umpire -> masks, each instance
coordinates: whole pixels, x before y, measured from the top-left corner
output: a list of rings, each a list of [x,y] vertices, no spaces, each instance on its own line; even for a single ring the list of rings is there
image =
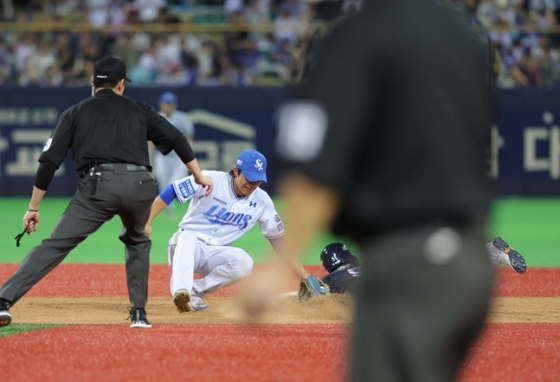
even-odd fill
[[[65,259],[69,252],[107,221],[118,214],[124,226],[118,238],[124,243],[128,292],[131,305],[130,311],[131,327],[152,327],[146,316],[145,306],[147,302],[149,266],[150,239],[145,235],[144,229],[156,191],[156,184],[151,173],[147,141],[151,140],[163,154],[175,151],[193,174],[197,183],[207,186],[207,195],[213,190],[212,180],[203,176],[191,147],[183,135],[147,104],[122,96],[125,89],[126,69],[124,62],[112,57],[104,57],[96,62],[92,83],[95,94],[64,111],[60,116],[58,122],[39,159],[40,164],[37,173],[29,207],[22,221],[28,233],[36,231],[40,220],[39,206],[54,175],[70,148],[76,169],[81,178],[77,191],[49,238],[31,250],[14,274],[0,287],[0,326],[8,325],[11,321],[9,309],[32,287]]]
[[[486,150],[489,145],[491,118],[488,54],[485,45],[456,11],[436,0],[377,0],[366,2],[361,12],[341,23],[325,38],[319,49],[316,68],[294,98],[286,103],[279,112],[279,132],[276,145],[279,156],[288,165],[279,189],[287,198],[285,221],[287,233],[283,251],[297,254],[312,233],[328,224],[336,233],[352,237],[359,245],[363,255],[363,276],[357,284],[355,322],[351,350],[350,381],[419,381],[440,382],[453,380],[471,345],[484,324],[493,285],[493,270],[484,246],[487,215],[491,198],[491,184],[486,175]]]

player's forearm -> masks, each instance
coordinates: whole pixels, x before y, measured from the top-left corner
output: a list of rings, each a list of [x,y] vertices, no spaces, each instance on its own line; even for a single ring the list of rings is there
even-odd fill
[[[303,268],[303,266],[296,256],[282,256],[282,250],[281,246],[284,241],[284,237],[273,239],[269,240],[271,244],[275,251],[281,259],[300,279],[304,279],[308,277],[309,273]]]
[[[158,196],[157,196],[154,201],[151,208],[150,213],[149,220],[148,218],[148,223],[151,223],[155,217],[157,217],[167,206],[167,204]]]
[[[28,208],[30,210],[39,210],[39,207],[42,200],[46,192],[46,190],[42,190],[34,186],[33,189],[31,199]]]
[[[316,235],[322,230],[329,226],[339,208],[340,203],[338,195],[334,190],[316,183],[306,176],[298,173],[292,173],[283,177],[280,181],[279,191],[286,201],[286,213],[282,214],[286,229],[286,234],[280,247],[280,255],[284,258],[296,256],[300,257],[304,247],[308,242],[310,238]]]
[[[58,167],[55,163],[47,159],[41,161],[38,168],[35,179],[34,186],[39,189],[46,191],[50,184]]]
[[[193,176],[195,180],[195,181],[203,177],[197,159],[194,159],[189,162],[185,163],[185,164]]]

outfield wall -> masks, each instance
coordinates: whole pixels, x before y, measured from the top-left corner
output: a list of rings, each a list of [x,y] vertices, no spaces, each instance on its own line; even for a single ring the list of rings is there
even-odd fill
[[[497,104],[496,123],[492,130],[492,145],[489,157],[490,176],[497,179],[498,193],[502,195],[537,196],[560,196],[560,90],[515,89],[496,91]],[[179,99],[178,109],[188,113],[196,128],[195,150],[203,168],[229,170],[238,152],[246,148],[255,147],[267,155],[271,152],[274,110],[289,90],[283,88],[192,88],[173,88]],[[37,160],[59,114],[70,105],[79,101],[90,94],[90,88],[15,88],[1,87],[0,92],[0,195],[29,195],[37,167]],[[49,195],[70,195],[74,193],[77,179],[72,161],[68,157],[63,166],[58,172],[49,190]],[[142,100],[157,107],[158,96],[168,88],[139,88],[129,87],[125,95]],[[275,169],[272,161],[268,176],[271,181],[267,188],[270,192],[274,187]]]

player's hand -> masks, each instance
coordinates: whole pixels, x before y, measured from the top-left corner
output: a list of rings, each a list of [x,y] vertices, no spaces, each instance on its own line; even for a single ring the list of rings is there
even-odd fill
[[[29,235],[32,231],[33,232],[37,231],[40,218],[39,212],[37,212],[27,211],[24,216],[22,221],[23,227],[23,228],[27,227],[26,231]]]
[[[213,182],[211,178],[206,176],[203,176],[199,178],[195,177],[194,179],[196,183],[206,187],[206,191],[204,195],[209,196],[213,190],[214,187]]]
[[[145,232],[146,236],[150,237],[152,233],[152,229],[151,222],[147,222],[149,223],[146,223],[145,228]]]

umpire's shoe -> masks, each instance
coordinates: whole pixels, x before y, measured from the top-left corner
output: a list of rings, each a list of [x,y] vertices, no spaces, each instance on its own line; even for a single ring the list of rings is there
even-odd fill
[[[10,303],[6,301],[2,300],[1,302],[0,300],[0,327],[2,327],[6,326],[10,324],[12,320],[12,317],[9,311],[10,305]]]
[[[150,322],[148,321],[146,312],[144,308],[129,308],[131,323],[130,327],[133,328],[151,328],[152,326]]]
[[[497,237],[493,239],[492,244],[501,251],[507,255],[506,259],[509,266],[517,272],[521,274],[525,273],[527,268],[525,260],[521,254],[510,247],[506,241],[503,238]]]

